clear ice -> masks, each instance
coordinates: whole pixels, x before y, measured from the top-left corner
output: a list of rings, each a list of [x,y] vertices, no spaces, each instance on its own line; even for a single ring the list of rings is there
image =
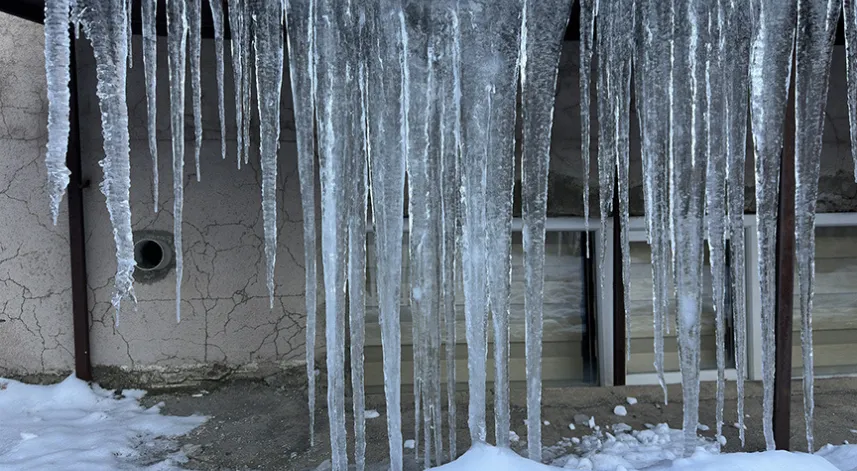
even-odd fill
[[[51,212],[53,223],[56,224],[59,211],[59,206],[69,182],[70,172],[66,165],[66,158],[70,128],[70,93],[69,89],[70,73],[70,43],[69,24],[70,6],[68,0],[48,0],[45,4],[45,65],[49,104],[48,109],[48,141],[45,159],[47,170]]]
[[[141,11],[143,40],[142,40],[144,68],[146,88],[148,145],[152,161],[152,181],[153,209],[156,213],[159,208],[159,182],[157,136],[157,95],[156,91],[157,77],[157,0],[142,0]]]
[[[214,32],[215,51],[216,61],[216,78],[218,90],[218,116],[220,125],[221,149],[222,159],[226,159],[226,126],[225,109],[224,86],[224,21],[223,4],[221,0],[209,0],[209,4],[211,9]]]
[[[201,76],[200,65],[201,43],[201,0],[187,0],[188,30],[188,48],[191,82],[192,107],[194,126],[194,156],[196,179],[198,183],[201,177],[200,170],[200,155],[202,142],[201,89]]]

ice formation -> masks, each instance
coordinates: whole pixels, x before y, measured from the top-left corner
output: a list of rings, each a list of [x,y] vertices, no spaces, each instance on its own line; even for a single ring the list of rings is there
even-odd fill
[[[414,347],[415,451],[426,468],[457,457],[455,426],[457,287],[462,285],[469,389],[468,426],[472,442],[488,442],[488,338],[493,342],[494,443],[507,448],[511,442],[509,394],[509,334],[512,233],[516,169],[520,168],[524,260],[528,457],[541,460],[541,349],[543,325],[545,228],[553,114],[559,61],[571,0],[437,0],[433,1],[237,0],[209,0],[214,28],[221,152],[225,158],[224,37],[230,30],[238,167],[249,161],[254,110],[258,115],[267,286],[273,306],[277,224],[277,171],[285,25],[304,224],[308,396],[311,418],[315,408],[315,351],[319,252],[323,268],[328,410],[333,469],[348,467],[345,378],[350,365],[356,466],[364,469],[366,443],[363,360],[367,263],[376,265],[391,470],[403,469],[401,292],[406,176],[407,182],[409,304]],[[664,345],[674,293],[684,400],[684,450],[692,453],[698,427],[700,344],[704,244],[708,242],[716,314],[717,434],[722,434],[727,304],[732,306],[738,394],[738,426],[744,442],[743,382],[747,370],[744,259],[744,173],[749,105],[756,164],[756,192],[762,309],[764,403],[763,428],[768,448],[772,447],[774,264],[780,154],[794,43],[796,115],[796,234],[804,365],[812,365],[811,326],[815,205],[827,78],[840,0],[753,0],[749,7],[738,1],[581,0],[579,72],[584,218],[588,229],[591,70],[597,57],[598,176],[601,217],[600,261],[607,250],[610,211],[619,211],[627,336],[629,340],[629,167],[632,93],[640,129],[646,237],[652,249],[654,366],[664,391]],[[130,13],[127,0],[47,1],[45,40],[49,98],[48,188],[54,217],[69,175],[64,163],[68,130],[69,24],[80,21],[94,48],[104,141],[104,192],[114,230],[118,264],[113,305],[132,297],[133,250],[129,198],[130,176],[126,76],[130,61]],[[176,252],[176,315],[181,306],[185,83],[188,58],[197,179],[201,144],[201,0],[169,0],[166,4]],[[158,200],[156,117],[156,1],[142,1],[143,53],[155,211]],[[849,110],[857,115],[857,9],[848,0],[844,1],[849,78]],[[804,377],[808,447],[812,449],[812,366]],[[316,242],[316,152],[321,200],[321,251]],[[373,233],[375,260],[367,260],[367,230]],[[520,167],[516,161],[516,126],[520,124]]]
[[[69,23],[70,8],[69,0],[50,0],[45,3],[45,64],[49,104],[48,111],[48,145],[45,159],[47,170],[51,212],[54,224],[56,224],[61,200],[69,182],[70,172],[66,166],[66,157],[70,128],[69,120],[70,100],[69,84],[70,76],[70,46]]]

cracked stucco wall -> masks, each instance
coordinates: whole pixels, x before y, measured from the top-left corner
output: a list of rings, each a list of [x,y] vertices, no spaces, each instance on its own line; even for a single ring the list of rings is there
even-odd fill
[[[47,102],[45,90],[43,31],[41,26],[0,13],[0,375],[23,376],[66,372],[73,367],[72,327],[67,214],[64,200],[57,225],[52,224],[47,196],[44,191],[46,180],[46,170],[43,162],[46,142]]]
[[[185,116],[184,235],[185,270],[182,297],[182,323],[175,324],[173,270],[161,281],[136,284],[137,309],[126,303],[117,328],[110,303],[115,265],[115,255],[110,222],[98,185],[103,177],[98,162],[103,156],[93,57],[87,41],[78,42],[82,146],[84,166],[87,256],[93,363],[150,383],[179,382],[238,373],[259,376],[300,364],[304,355],[304,282],[301,211],[288,74],[284,83],[278,200],[279,232],[275,307],[270,311],[265,287],[258,145],[254,138],[252,162],[241,170],[236,170],[234,107],[230,64],[226,64],[227,160],[221,161],[213,46],[211,41],[203,41],[203,117],[202,182],[197,184],[193,160],[193,132],[189,89]],[[72,367],[71,303],[65,203],[57,226],[50,225],[43,159],[47,118],[43,62],[43,34],[41,26],[0,14],[0,374],[67,373]],[[152,212],[151,162],[146,139],[146,107],[140,37],[134,37],[134,66],[129,72],[128,98],[130,121],[132,172],[131,198],[134,230],[172,231],[172,181],[165,41],[160,42],[158,65],[158,137],[160,180],[159,213]],[[561,63],[553,136],[549,208],[551,216],[582,215],[577,62],[577,43],[567,43]],[[822,170],[820,211],[851,211],[857,209],[857,186],[853,182],[845,98],[844,53],[840,46],[834,58]],[[641,214],[641,172],[639,158],[631,158],[632,211]],[[592,215],[597,217],[596,141],[593,136],[591,176]],[[747,164],[748,210],[753,208],[752,161]],[[632,128],[632,156],[638,155],[638,141]],[[323,330],[319,325],[319,350],[323,353]]]

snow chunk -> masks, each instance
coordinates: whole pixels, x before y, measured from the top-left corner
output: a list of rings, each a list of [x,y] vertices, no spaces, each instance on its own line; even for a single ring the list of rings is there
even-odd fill
[[[638,400],[634,397],[627,397],[626,400],[629,405],[634,405],[638,403]]]
[[[510,430],[509,434],[509,438],[511,442],[517,442],[521,439],[520,438],[516,432]]]
[[[575,424],[574,423],[570,423],[568,426],[569,429],[571,430],[575,430],[576,428]]]
[[[376,410],[372,409],[374,410],[366,410],[365,413],[365,418],[368,419],[372,419],[380,417],[380,413]]]
[[[621,405],[618,405],[614,407],[613,413],[618,416],[625,416],[627,415],[627,411],[625,407]]]
[[[403,446],[404,446],[405,449],[414,449],[415,447],[415,440],[411,439],[405,441]]]

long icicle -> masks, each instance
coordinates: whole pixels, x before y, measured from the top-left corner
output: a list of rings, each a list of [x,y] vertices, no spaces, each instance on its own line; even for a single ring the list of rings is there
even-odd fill
[[[306,369],[308,385],[308,401],[310,444],[314,447],[315,439],[314,427],[315,397],[315,353],[317,314],[317,282],[315,168],[314,113],[315,101],[315,62],[313,57],[315,53],[315,0],[288,0],[286,4],[286,27],[288,35],[289,70],[293,101],[298,155],[298,169],[302,203],[305,281],[306,335]]]
[[[751,21],[750,10],[739,0],[725,1],[728,34],[724,34],[723,66],[726,76],[731,78],[726,83],[727,90],[725,111],[727,126],[726,138],[727,148],[727,191],[729,222],[732,284],[732,307],[734,331],[737,395],[737,420],[741,445],[745,444],[744,383],[746,374],[747,350],[747,340],[746,301],[744,224],[743,226],[745,165],[747,143],[748,73]]]
[[[209,0],[209,4],[211,9],[214,34],[216,69],[216,78],[218,90],[218,117],[220,126],[221,146],[222,159],[226,159],[226,129],[225,108],[224,85],[224,17],[222,0]]]
[[[716,362],[717,368],[715,419],[717,440],[722,436],[726,365],[725,346],[725,288],[726,266],[726,137],[725,102],[725,84],[729,78],[723,75],[722,50],[722,35],[729,34],[724,28],[725,11],[721,10],[722,0],[712,6],[709,24],[711,51],[707,59],[707,73],[706,77],[708,116],[707,124],[708,142],[708,154],[705,191],[707,223],[706,231],[709,248],[710,267],[715,315]]]
[[[168,0],[167,7],[168,33],[168,59],[170,90],[170,115],[172,146],[174,202],[174,241],[176,261],[176,320],[180,322],[181,302],[181,288],[183,269],[182,242],[183,179],[184,175],[184,153],[185,149],[184,138],[185,83],[186,51],[188,28],[184,0]]]
[[[317,111],[322,223],[322,257],[325,295],[326,329],[327,398],[332,470],[346,471],[348,466],[345,415],[345,297],[348,242],[347,185],[341,184],[349,178],[348,156],[350,128],[348,120],[352,107],[348,100],[351,90],[342,79],[349,74],[346,51],[340,46],[347,43],[347,32],[353,26],[352,19],[346,13],[346,6],[336,0],[319,0],[317,15],[328,20],[317,24]]]
[[[763,430],[767,449],[772,451],[775,447],[772,423],[773,413],[775,340],[774,336],[776,281],[775,271],[776,249],[776,231],[778,215],[780,156],[783,139],[783,124],[791,70],[796,14],[795,3],[776,0],[757,0],[758,18],[752,40],[750,62],[750,112],[754,141],[756,176],[756,216],[758,228],[759,272],[761,304],[763,406]]]
[[[201,84],[200,60],[201,50],[201,0],[188,0],[187,5],[188,24],[189,28],[188,37],[188,50],[190,67],[191,83],[192,109],[194,125],[194,157],[196,177],[197,182],[201,180],[200,167],[200,158],[202,139]]]
[[[269,297],[269,308],[273,310],[274,296],[274,277],[276,262],[277,236],[277,179],[280,126],[280,104],[283,70],[283,55],[282,10],[279,4],[264,0],[251,0],[250,9],[254,22],[254,36],[256,67],[256,84],[260,124],[260,157],[262,177],[262,201],[265,251],[266,257],[266,278]]]
[[[370,187],[375,235],[376,264],[380,275],[377,283],[382,339],[388,436],[392,471],[401,471],[403,464],[403,446],[401,424],[401,345],[400,320],[401,281],[405,167],[408,137],[406,112],[408,108],[405,93],[408,87],[406,60],[401,51],[407,50],[407,39],[404,35],[404,16],[400,3],[392,0],[374,0],[366,4],[371,43],[375,51],[368,63],[368,102]]]
[[[850,127],[851,154],[854,162],[855,172],[854,177],[857,182],[857,0],[843,0],[843,12],[846,60],[847,84],[847,97]]]
[[[243,159],[244,147],[243,121],[249,118],[249,110],[244,109],[243,87],[244,67],[243,35],[245,34],[244,18],[242,14],[244,0],[229,0],[227,11],[231,38],[231,55],[235,101],[236,141],[236,151],[237,166],[240,170]],[[311,124],[308,129],[314,130]]]
[[[581,152],[584,175],[583,208],[587,258],[590,254],[589,205],[590,189],[589,185],[590,175],[590,104],[591,100],[590,93],[593,50],[593,43],[596,0],[580,0],[579,53],[579,76],[581,139]]]
[[[801,338],[803,361],[803,393],[807,447],[809,454],[814,452],[813,434],[814,392],[812,317],[815,247],[815,217],[818,195],[818,184],[829,73],[836,29],[841,7],[840,0],[798,0],[795,64],[795,183],[795,227],[796,259],[800,292]]]
[[[147,119],[148,144],[152,162],[152,179],[153,209],[156,214],[159,209],[159,180],[157,138],[157,96],[156,92],[157,76],[157,0],[142,0],[141,12],[143,40],[142,40],[144,68],[146,85]]]
[[[521,178],[525,279],[525,331],[527,374],[527,437],[529,458],[541,461],[541,397],[542,377],[541,372],[543,325],[545,243],[545,227],[551,135],[557,77],[564,35],[571,9],[571,0],[555,0],[549,1],[525,0],[521,41],[520,64],[521,104],[523,123],[521,165]]]
[[[112,226],[117,257],[117,268],[111,302],[116,312],[117,323],[122,300],[127,298],[136,303],[133,285],[133,273],[135,267],[130,206],[130,152],[126,90],[127,82],[127,38],[125,24],[127,18],[125,0],[89,1],[82,7],[81,20],[86,34],[92,44],[96,64],[97,92],[102,119],[102,131],[105,157],[100,163],[104,173],[101,190],[105,197]]]
[[[496,35],[489,40],[495,42],[489,104],[488,122],[484,124],[489,129],[486,144],[487,158],[485,188],[486,222],[486,250],[488,293],[488,305],[491,315],[493,329],[495,438],[497,446],[508,446],[510,426],[509,368],[509,325],[510,309],[512,212],[515,178],[515,141],[516,95],[518,83],[519,58],[521,50],[520,37],[524,2],[504,2],[502,8],[498,8],[489,34]]]
[[[66,158],[70,128],[70,93],[69,89],[70,73],[70,45],[69,22],[70,6],[68,0],[48,0],[45,4],[45,66],[49,104],[48,109],[48,141],[45,161],[46,161],[52,220],[56,224],[59,211],[59,206],[69,182],[70,172],[66,165]]]

